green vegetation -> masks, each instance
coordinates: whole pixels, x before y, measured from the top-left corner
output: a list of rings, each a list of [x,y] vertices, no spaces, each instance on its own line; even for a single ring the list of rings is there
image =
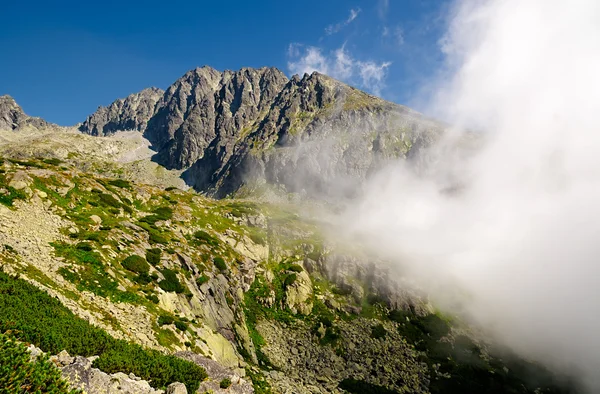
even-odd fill
[[[259,372],[255,372],[250,368],[246,368],[246,372],[247,376],[251,379],[255,393],[256,394],[274,394],[270,386],[263,375]]]
[[[35,361],[31,360],[30,354],[24,345],[18,342],[6,335],[0,333],[0,394],[21,393],[73,394],[81,392],[74,390],[69,390],[69,386],[67,382],[62,379],[61,371],[50,361],[48,355],[39,355]]]
[[[297,278],[297,274],[293,273],[286,276],[285,275],[284,283],[284,287],[287,287],[292,285],[296,282]]]
[[[202,243],[204,243],[214,247],[219,245],[219,243],[217,239],[205,231],[201,230],[199,230],[194,233],[194,237],[199,241]]]
[[[222,389],[226,389],[230,387],[232,383],[231,379],[229,378],[225,378],[220,381],[219,386]]]
[[[163,388],[175,381],[183,382],[189,391],[194,392],[199,386],[199,382],[207,377],[206,371],[193,363],[124,341],[115,339],[102,330],[77,317],[57,300],[23,280],[0,273],[0,332],[13,331],[19,340],[30,342],[47,352],[56,354],[64,349],[73,355],[89,356],[99,355],[98,359],[94,362],[94,366],[108,373],[120,372],[131,373],[151,382],[154,388]]]
[[[168,315],[160,315],[158,319],[158,323],[160,326],[165,325],[173,324],[175,320],[172,316]]]
[[[215,257],[214,259],[213,257],[213,262],[216,268],[220,270],[220,271],[224,271],[227,270],[227,266],[223,258],[221,257]]]
[[[157,207],[153,212],[153,214],[144,217],[140,219],[140,222],[144,222],[149,224],[153,226],[159,221],[164,221],[172,219],[173,213],[172,208],[168,207]]]
[[[99,203],[104,206],[107,206],[116,208],[120,208],[121,204],[113,195],[105,193],[100,192],[98,195]]]
[[[167,292],[183,293],[186,290],[179,280],[175,271],[168,269],[163,269],[161,272],[165,278],[165,279],[158,283],[160,288]]]
[[[148,273],[150,267],[146,260],[142,257],[137,255],[131,255],[123,260],[122,265],[125,269],[139,274]]]
[[[204,283],[208,282],[210,278],[207,276],[203,274],[196,279],[196,283],[199,287],[203,285]]]
[[[146,249],[146,261],[154,266],[158,265],[160,263],[161,255],[161,249],[157,248]]]
[[[27,198],[26,194],[22,190],[18,190],[13,187],[9,186],[5,177],[0,173],[0,204],[10,207],[12,207],[15,200],[22,200]],[[6,191],[3,193],[2,191],[3,187]]]
[[[45,163],[50,165],[57,166],[63,163],[63,161],[57,158],[47,158],[42,160]]]
[[[174,322],[176,328],[180,330],[181,331],[185,331],[188,329],[188,325],[184,322],[180,320],[178,320]]]
[[[109,179],[108,184],[119,188],[131,189],[131,185],[129,181],[121,179],[116,179],[112,180],[110,180]]]
[[[371,336],[371,338],[377,339],[381,339],[383,338],[387,335],[387,331],[381,323],[372,327]]]

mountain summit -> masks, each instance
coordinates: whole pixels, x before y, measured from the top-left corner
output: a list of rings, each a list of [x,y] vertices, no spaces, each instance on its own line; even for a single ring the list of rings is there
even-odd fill
[[[157,153],[155,160],[167,168],[184,170],[185,180],[197,190],[221,197],[237,191],[243,186],[265,183],[281,185],[288,191],[327,194],[346,189],[351,190],[373,170],[388,159],[413,156],[422,146],[428,145],[440,135],[442,129],[439,124],[408,108],[382,100],[317,72],[288,78],[277,68],[243,68],[237,71],[219,71],[207,66],[188,71],[163,93],[159,89],[147,90],[116,101],[107,108],[102,107],[81,125],[80,131],[93,135],[109,135],[118,130],[140,130],[149,139]],[[328,187],[335,178],[336,188]]]

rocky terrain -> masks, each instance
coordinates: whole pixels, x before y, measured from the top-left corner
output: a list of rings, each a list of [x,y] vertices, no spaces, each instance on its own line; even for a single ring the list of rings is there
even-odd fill
[[[553,374],[494,346],[456,317],[440,313],[395,267],[373,255],[366,254],[358,241],[350,245],[329,236],[331,206],[313,198],[351,195],[370,172],[392,158],[418,159],[420,150],[440,137],[442,126],[409,109],[378,99],[318,73],[289,79],[274,68],[219,72],[206,66],[187,73],[164,92],[151,88],[100,109],[76,129],[48,125],[27,117],[13,101],[4,99],[0,136],[0,334],[12,335],[29,346],[32,356],[46,351],[72,387],[91,393],[383,393],[564,393]],[[279,199],[262,199],[264,190],[277,190]]]

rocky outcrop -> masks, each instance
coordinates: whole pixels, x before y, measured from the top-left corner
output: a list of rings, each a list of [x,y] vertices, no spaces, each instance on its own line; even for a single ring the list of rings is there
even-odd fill
[[[164,390],[156,390],[152,388],[148,382],[131,374],[128,375],[121,372],[110,374],[103,372],[96,368],[91,368],[95,357],[88,358],[79,356],[73,357],[69,355],[65,350],[50,359],[61,369],[63,377],[70,382],[71,387],[82,390],[86,393],[92,394],[117,393],[140,394],[163,394]],[[39,354],[40,350],[30,346],[31,355]]]
[[[99,107],[97,111],[88,117],[78,129],[84,133],[96,136],[104,136],[112,134],[118,131],[129,130],[144,131],[148,120],[154,115],[156,104],[165,92],[160,89],[152,87],[130,95],[124,99],[118,99],[107,107]]]
[[[191,352],[177,352],[176,356],[189,361],[193,362],[206,370],[209,376],[209,379],[201,383],[198,392],[203,393],[212,393],[217,394],[222,393],[245,394],[250,394],[254,393],[254,389],[251,383],[238,374],[231,370],[224,367],[213,360]],[[223,389],[220,386],[220,382],[224,379],[229,379],[231,382],[231,386]]]
[[[29,127],[32,128],[42,128],[52,125],[41,118],[26,115],[22,109],[11,96],[4,95],[0,97],[0,130],[17,130]]]

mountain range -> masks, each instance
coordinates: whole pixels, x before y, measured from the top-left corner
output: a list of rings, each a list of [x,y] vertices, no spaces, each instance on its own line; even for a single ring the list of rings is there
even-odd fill
[[[252,189],[264,184],[281,186],[287,191],[323,197],[337,197],[354,192],[368,174],[392,159],[416,157],[421,148],[430,144],[441,135],[443,128],[440,124],[406,107],[382,100],[317,72],[289,78],[277,68],[243,68],[238,71],[219,71],[207,66],[189,71],[164,91],[157,88],[148,88],[116,101],[106,107],[100,107],[77,127],[80,132],[94,136],[110,136],[119,131],[136,130],[149,140],[155,153],[153,160],[169,169],[183,170],[182,178],[196,190],[219,198],[237,192],[243,187]],[[0,105],[0,129],[7,128],[15,130],[25,127],[42,127],[48,125],[43,120],[29,117],[6,95]]]

